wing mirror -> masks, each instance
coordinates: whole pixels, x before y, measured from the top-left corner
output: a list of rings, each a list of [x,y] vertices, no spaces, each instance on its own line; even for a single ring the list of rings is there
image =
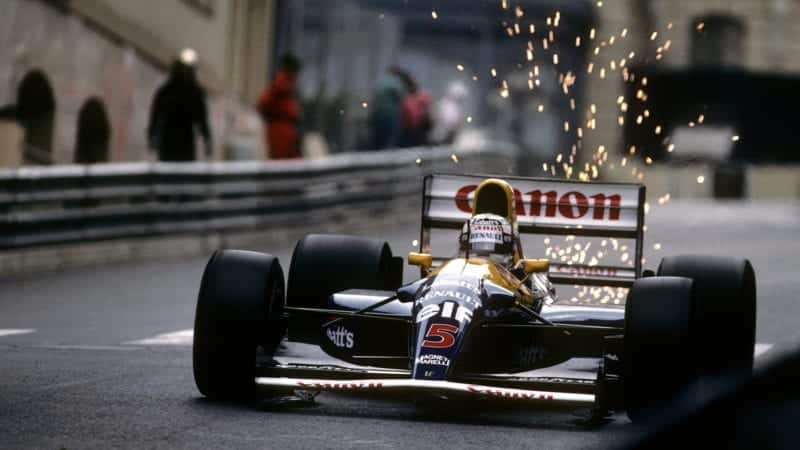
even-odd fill
[[[414,282],[405,285],[400,287],[397,291],[396,295],[398,300],[402,303],[407,303],[415,301],[420,290],[425,284],[429,280],[425,279],[421,279]]]
[[[428,271],[432,265],[433,259],[431,254],[425,253],[410,252],[408,255],[408,264],[421,267],[424,271]]]
[[[520,263],[524,270],[525,274],[549,272],[550,262],[548,259],[523,259]]]

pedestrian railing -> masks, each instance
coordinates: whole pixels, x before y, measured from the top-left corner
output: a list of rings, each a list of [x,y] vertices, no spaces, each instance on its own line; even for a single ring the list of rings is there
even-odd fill
[[[506,144],[493,143],[466,149],[446,147],[408,149],[378,152],[342,154],[319,160],[254,162],[136,163],[34,167],[0,170],[0,250],[77,242],[186,233],[195,233],[287,227],[319,218],[321,211],[330,211],[332,215],[346,206],[349,211],[364,206],[391,209],[393,200],[421,194],[423,175],[435,172],[507,172],[513,157],[513,148]]]

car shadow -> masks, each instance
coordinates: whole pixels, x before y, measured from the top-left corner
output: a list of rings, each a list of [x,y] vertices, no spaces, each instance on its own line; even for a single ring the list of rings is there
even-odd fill
[[[396,394],[388,395],[369,395],[361,393],[322,393],[312,401],[275,401],[275,397],[246,401],[218,401],[200,397],[189,400],[191,407],[217,411],[241,412],[250,410],[256,413],[299,415],[313,417],[331,417],[373,419],[394,421],[504,427],[569,431],[592,431],[611,424],[615,427],[629,423],[624,416],[616,415],[607,420],[596,422],[588,421],[590,409],[572,404],[549,404],[544,402],[500,401],[493,399],[480,399],[476,401],[451,400],[420,404]]]

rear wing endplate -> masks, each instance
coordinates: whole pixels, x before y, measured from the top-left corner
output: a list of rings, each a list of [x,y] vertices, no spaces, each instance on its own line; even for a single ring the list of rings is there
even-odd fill
[[[645,187],[639,184],[627,183],[595,183],[536,178],[482,175],[451,175],[437,174],[424,177],[421,236],[419,244],[421,252],[432,253],[431,233],[438,230],[459,230],[471,215],[474,192],[480,182],[487,178],[502,178],[514,188],[517,223],[526,257],[533,258],[545,257],[541,249],[531,251],[527,241],[532,241],[530,235],[555,236],[569,236],[611,239],[617,247],[617,240],[630,241],[633,255],[621,258],[612,258],[615,262],[573,261],[561,255],[550,255],[551,262],[550,277],[554,283],[565,284],[628,287],[640,276],[642,267]],[[446,259],[454,255],[433,254],[435,260]],[[457,245],[457,240],[453,238],[451,246]]]

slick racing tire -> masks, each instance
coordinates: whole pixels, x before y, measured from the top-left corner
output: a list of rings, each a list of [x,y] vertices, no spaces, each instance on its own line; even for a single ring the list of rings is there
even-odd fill
[[[309,234],[300,240],[294,250],[289,271],[287,297],[286,305],[292,307],[319,308],[329,308],[329,298],[333,293],[347,289],[364,289],[394,291],[399,287],[402,281],[403,259],[394,257],[387,242],[364,238],[344,235]],[[290,323],[289,332],[289,340],[316,344],[323,318],[310,317]]]
[[[396,290],[402,282],[402,259],[392,257],[391,247],[386,242],[365,238],[343,235],[310,234],[301,239],[295,247],[289,271],[287,302],[288,306],[327,308],[329,296],[334,293],[346,289]]]
[[[677,277],[650,277],[636,280],[628,294],[625,309],[624,354],[622,367],[625,408],[629,417],[635,422],[652,417],[661,405],[692,382],[697,372],[693,350],[692,321],[695,293],[693,279]]]
[[[664,257],[658,269],[658,276],[676,276],[694,279],[696,299],[694,315],[697,347],[700,357],[701,370],[705,375],[751,374],[753,365],[756,324],[756,283],[754,271],[750,262],[745,259],[705,256],[688,256]]]
[[[265,354],[272,356],[287,328],[281,312],[284,300],[284,282],[283,271],[276,257],[266,254],[248,251],[226,250],[216,252],[209,261],[204,272],[198,297],[194,327],[193,366],[195,381],[200,392],[211,399],[224,400],[247,399],[255,394],[255,360],[257,347],[261,346]]]

